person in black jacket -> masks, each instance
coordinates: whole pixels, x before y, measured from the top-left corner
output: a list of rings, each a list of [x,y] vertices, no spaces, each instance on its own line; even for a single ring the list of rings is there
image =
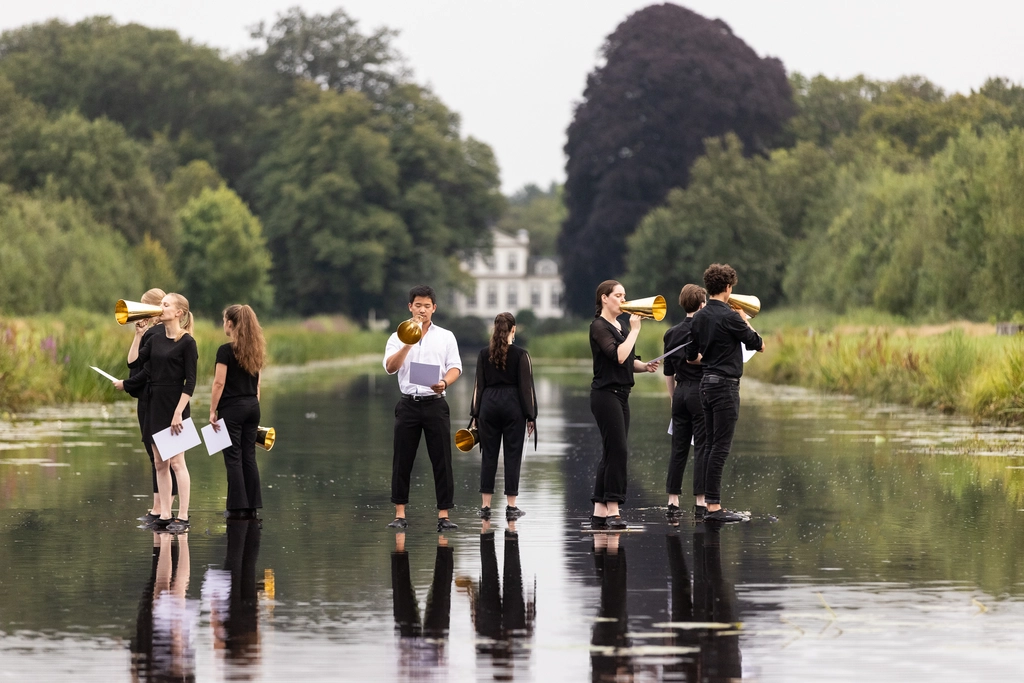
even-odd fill
[[[625,502],[627,473],[629,414],[628,397],[634,382],[634,372],[656,372],[659,362],[644,363],[636,356],[634,349],[641,326],[641,316],[630,315],[628,326],[624,329],[618,318],[622,313],[621,306],[626,299],[623,286],[615,280],[607,280],[598,286],[595,297],[596,313],[590,328],[590,344],[593,357],[594,376],[590,397],[591,409],[600,430],[602,439],[602,455],[597,471],[594,493],[591,499],[594,505],[591,524],[594,529],[624,529],[628,526],[619,513],[619,506]]]
[[[211,397],[209,421],[219,431],[218,418],[223,418],[231,439],[231,445],[223,450],[227,479],[227,517],[235,519],[254,519],[262,505],[260,478],[256,457],[256,437],[261,414],[259,401],[261,372],[266,362],[266,343],[256,315],[249,305],[234,304],[223,311],[223,330],[231,341],[218,348]]]
[[[153,530],[180,533],[189,529],[190,478],[183,453],[162,456],[153,441],[153,435],[169,427],[173,434],[180,434],[184,420],[190,416],[189,401],[195,390],[198,354],[196,342],[192,336],[193,320],[187,299],[180,294],[172,293],[162,298],[163,314],[159,317],[165,334],[154,334],[138,354],[144,370],[130,379],[114,381],[115,388],[133,393],[146,386],[148,405],[143,435],[146,443],[152,446],[157,473],[160,517],[152,523]],[[171,516],[171,473],[172,468],[178,482],[180,502],[178,516]]]
[[[705,507],[704,492],[704,466],[705,434],[703,410],[700,397],[699,386],[703,371],[701,365],[686,363],[686,346],[679,350],[667,356],[664,361],[664,372],[670,397],[672,422],[671,453],[666,483],[666,491],[668,495],[668,516],[675,519],[680,514],[679,497],[692,439],[694,449],[693,492],[696,499],[695,511]],[[682,345],[692,345],[691,327],[693,316],[706,305],[707,295],[703,288],[694,284],[686,284],[679,295],[679,304],[688,314],[683,321],[669,329],[664,335],[664,353],[668,352]]]
[[[482,519],[490,519],[490,506],[495,484],[499,448],[504,444],[504,492],[507,499],[506,518],[512,521],[526,514],[516,506],[525,435],[533,434],[538,410],[532,374],[532,365],[528,352],[512,344],[515,338],[516,322],[512,313],[504,312],[496,316],[489,346],[481,350],[477,363],[475,388],[471,409],[471,415],[479,430],[482,459],[480,480],[481,506],[479,514]]]
[[[694,314],[691,331],[695,342],[686,347],[688,361],[700,360],[703,370],[700,389],[707,441],[704,457],[705,462],[704,491],[707,507],[703,519],[721,522],[737,522],[747,520],[744,516],[721,507],[721,481],[725,463],[730,451],[740,404],[739,385],[743,370],[741,343],[749,350],[764,351],[764,341],[750,326],[745,314],[730,307],[727,302],[737,281],[736,271],[730,266],[715,263],[708,267],[703,276],[705,286],[710,297],[706,307]]]

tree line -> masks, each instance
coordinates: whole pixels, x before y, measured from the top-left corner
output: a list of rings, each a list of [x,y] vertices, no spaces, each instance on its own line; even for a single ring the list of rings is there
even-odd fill
[[[387,29],[365,32],[342,10],[319,16],[294,8],[251,31],[260,46],[242,55],[228,55],[181,38],[177,33],[96,17],[73,24],[53,20],[0,34],[0,313],[28,314],[74,307],[106,311],[118,297],[133,296],[152,286],[185,292],[197,313],[216,316],[225,304],[241,300],[280,314],[341,313],[363,318],[370,310],[400,309],[409,285],[428,279],[443,291],[459,283],[458,257],[488,243],[488,228],[504,210],[494,155],[487,145],[461,134],[459,117],[426,88],[414,82]]]

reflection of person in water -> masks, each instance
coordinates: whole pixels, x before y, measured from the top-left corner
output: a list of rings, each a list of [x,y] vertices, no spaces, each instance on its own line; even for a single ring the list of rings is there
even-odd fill
[[[247,667],[258,663],[260,659],[260,647],[258,625],[259,608],[256,573],[261,537],[260,522],[255,519],[242,520],[228,519],[227,524],[227,547],[223,569],[207,571],[202,591],[210,606],[210,619],[214,637],[214,649],[223,652],[223,657],[238,667]],[[237,679],[242,675],[240,671],[235,671],[232,676]]]
[[[693,541],[694,547],[693,620],[698,622],[731,623],[737,621],[734,587],[725,581],[722,571],[721,564],[719,524],[708,524],[705,533],[694,533]],[[721,635],[722,630],[700,631],[699,644],[701,651],[699,656],[700,680],[716,680],[739,679],[742,675],[742,669],[738,635]]]
[[[190,577],[190,559],[187,535],[154,534],[154,558],[151,577],[140,603],[136,638],[132,644],[132,667],[133,681],[195,681],[195,654],[191,640],[191,628],[198,618],[198,601],[187,599],[186,595]]]
[[[628,621],[626,599],[627,575],[625,548],[619,548],[619,534],[594,534],[594,559],[596,572],[601,586],[600,610],[592,634],[592,681],[615,681],[632,679],[633,665],[629,656],[616,652],[622,648],[627,648],[631,645],[627,633]]]
[[[504,569],[500,585],[494,535],[489,522],[485,520],[480,538],[481,576],[477,590],[472,593],[474,622],[477,633],[482,637],[476,648],[478,655],[491,655],[495,666],[511,668],[515,636],[531,636],[534,629],[535,601],[526,602],[524,591],[518,539],[514,521],[510,521],[504,536]],[[510,669],[507,676],[513,675]]]
[[[409,556],[405,549],[405,534],[401,532],[395,536],[395,550],[391,556],[391,571],[395,625],[400,636],[401,668],[415,678],[417,673],[414,668],[418,665],[436,666],[443,661],[443,641],[447,636],[450,623],[451,596],[454,568],[453,550],[444,536],[439,536],[435,559],[432,583],[427,598],[425,615],[421,623],[418,602],[411,576]]]

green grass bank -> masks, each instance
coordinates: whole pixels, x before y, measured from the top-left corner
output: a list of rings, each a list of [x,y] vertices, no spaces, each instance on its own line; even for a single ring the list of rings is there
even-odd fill
[[[85,401],[104,401],[125,397],[88,367],[94,365],[118,377],[127,377],[126,357],[133,335],[132,326],[118,326],[112,316],[78,312],[67,312],[58,316],[23,318],[0,318],[0,412],[20,411],[39,405]],[[264,327],[271,363],[275,365],[289,365],[382,352],[389,333],[339,329],[328,320],[314,320],[302,322],[275,322]],[[210,381],[213,375],[213,361],[218,346],[226,341],[220,326],[208,321],[197,321],[195,335],[199,349],[199,382]]]

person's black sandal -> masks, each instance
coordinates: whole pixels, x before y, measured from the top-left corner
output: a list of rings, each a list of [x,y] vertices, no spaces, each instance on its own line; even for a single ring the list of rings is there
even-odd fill
[[[591,528],[596,530],[607,529],[608,527],[607,522],[607,518],[594,515],[592,515],[590,519],[591,521]]]
[[[478,515],[481,519],[485,520],[489,520],[491,516],[491,508],[488,506],[484,506],[479,509]]]
[[[506,506],[506,510],[505,512],[507,520],[515,520],[520,518],[526,515],[526,513],[517,507],[511,506]]]
[[[623,530],[628,527],[627,523],[622,519],[620,515],[615,515],[607,517],[607,525],[609,529],[618,530]]]
[[[401,517],[397,517],[387,525],[387,528],[404,529],[408,527],[408,523],[406,519]]]
[[[183,520],[177,517],[173,517],[165,527],[168,532],[177,534],[187,532],[190,527],[190,520],[188,519]]]

